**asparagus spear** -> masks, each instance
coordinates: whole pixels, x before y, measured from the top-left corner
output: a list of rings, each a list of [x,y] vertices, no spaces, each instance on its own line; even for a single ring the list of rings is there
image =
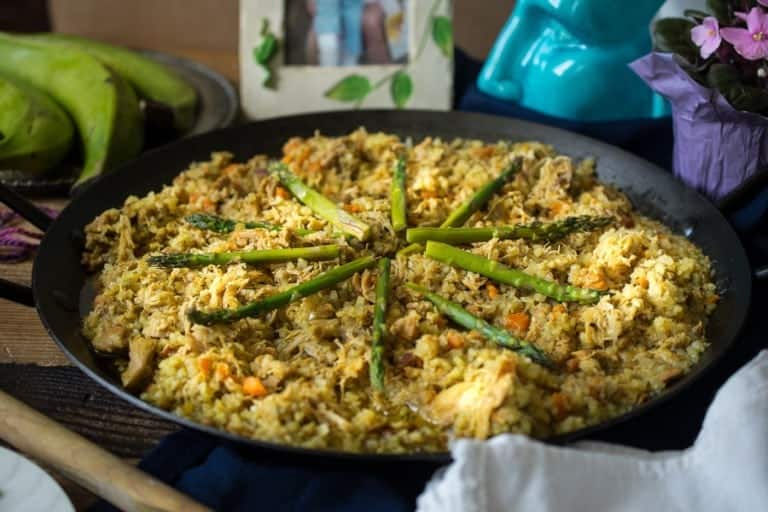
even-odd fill
[[[404,230],[407,226],[406,207],[406,167],[407,163],[404,154],[398,157],[393,172],[391,190],[391,218],[393,229],[397,232]]]
[[[270,172],[274,174],[287,189],[301,202],[310,208],[318,215],[335,225],[342,231],[364,241],[370,237],[371,227],[347,212],[318,192],[305,184],[302,180],[290,171],[287,165],[280,162],[273,162],[269,167]]]
[[[207,325],[226,323],[231,323],[240,319],[257,316],[263,313],[283,306],[307,296],[331,287],[349,278],[354,274],[375,264],[377,260],[372,256],[365,256],[334,268],[314,278],[264,299],[255,301],[235,309],[220,309],[206,312],[194,309],[188,311],[187,316],[192,323]]]
[[[480,274],[499,282],[539,293],[561,302],[576,302],[586,304],[596,303],[603,293],[597,290],[581,288],[568,285],[561,285],[555,282],[537,277],[516,269],[508,267],[496,261],[464,251],[443,243],[432,241],[428,241],[426,245],[426,255],[438,261]]]
[[[213,215],[201,213],[194,213],[184,219],[191,225],[200,229],[212,231],[224,234],[233,232],[239,222],[221,217]],[[263,229],[271,231],[279,231],[285,228],[281,226],[265,222],[256,221],[254,222],[242,222],[245,228],[250,229]],[[316,232],[316,231],[300,228],[295,230],[296,234],[303,236]]]
[[[161,254],[148,257],[148,263],[153,266],[170,268],[191,267],[196,267],[208,265],[224,265],[237,261],[252,264],[285,262],[299,259],[312,260],[326,260],[338,257],[340,251],[338,245],[322,245],[320,246],[295,248],[224,252],[212,253],[189,253]]]
[[[522,159],[518,157],[513,160],[510,164],[499,176],[483,185],[477,192],[453,211],[443,222],[439,227],[443,228],[461,227],[474,213],[480,209],[502,188],[504,184],[518,173],[522,167]],[[402,256],[422,250],[424,248],[416,242],[398,251],[397,255]]]
[[[407,246],[399,250],[396,254],[397,257],[402,257],[414,253],[423,251],[424,246],[418,243],[412,243]]]
[[[483,185],[477,192],[452,212],[440,226],[444,228],[451,227],[460,227],[477,211],[483,207],[506,183],[519,172],[522,166],[522,158],[516,158],[499,176]]]
[[[528,357],[535,362],[547,367],[553,367],[550,359],[543,351],[531,344],[514,336],[506,330],[497,327],[473,315],[458,304],[413,283],[406,283],[407,287],[421,294],[436,306],[438,310],[466,329],[477,330],[487,338],[502,346],[518,352]]]
[[[609,225],[614,220],[610,217],[586,216],[576,216],[549,223],[534,222],[530,224],[481,228],[435,228],[425,227],[408,229],[406,234],[407,242],[423,243],[430,240],[443,242],[456,245],[487,241],[493,238],[506,239],[522,239],[551,242],[559,240],[571,233],[579,231],[588,231]]]
[[[371,358],[369,367],[371,386],[378,391],[383,391],[384,387],[384,338],[386,329],[385,318],[390,285],[390,260],[387,258],[381,258],[378,264],[378,274],[376,288],[376,300],[374,312],[373,329],[373,337],[371,351]]]

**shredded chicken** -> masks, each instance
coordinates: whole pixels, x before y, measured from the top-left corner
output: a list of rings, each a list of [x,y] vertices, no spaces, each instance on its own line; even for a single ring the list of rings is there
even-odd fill
[[[157,345],[155,341],[149,338],[141,337],[131,338],[129,346],[129,365],[121,375],[123,386],[127,389],[134,391],[138,390],[146,384],[151,377],[154,371],[154,365]]]

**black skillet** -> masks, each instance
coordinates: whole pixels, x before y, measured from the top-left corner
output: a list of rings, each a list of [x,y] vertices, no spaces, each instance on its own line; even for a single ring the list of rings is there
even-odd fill
[[[279,155],[284,142],[291,136],[310,136],[317,130],[326,135],[341,135],[364,125],[369,131],[383,131],[411,137],[416,141],[427,136],[447,138],[474,138],[492,142],[500,140],[534,140],[552,144],[560,152],[576,158],[591,156],[598,158],[598,178],[623,190],[642,213],[660,220],[677,232],[686,235],[712,259],[721,298],[709,322],[706,336],[712,344],[691,372],[657,396],[626,414],[606,422],[551,439],[555,442],[566,442],[587,436],[639,415],[668,400],[699,379],[707,368],[723,356],[736,338],[746,318],[751,295],[751,273],[748,261],[739,239],[718,209],[695,192],[684,187],[667,172],[618,148],[562,130],[517,120],[470,113],[415,111],[355,111],[294,116],[256,122],[192,137],[152,151],[98,180],[74,198],[70,205],[54,220],[7,193],[0,194],[0,200],[17,210],[46,233],[35,258],[31,289],[0,282],[0,296],[36,307],[41,320],[48,332],[73,363],[104,387],[130,403],[165,419],[226,439],[254,446],[305,455],[373,461],[417,460],[441,462],[449,460],[448,453],[388,455],[358,454],[307,449],[243,438],[178,416],[142,401],[122,388],[108,361],[96,356],[81,333],[81,301],[87,309],[90,295],[86,275],[80,263],[84,226],[105,209],[120,206],[128,195],[142,196],[167,184],[192,161],[206,161],[212,151],[228,150],[241,162],[257,153]]]

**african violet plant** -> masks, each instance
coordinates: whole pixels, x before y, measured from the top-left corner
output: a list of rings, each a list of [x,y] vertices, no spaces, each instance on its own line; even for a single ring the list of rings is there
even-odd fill
[[[696,10],[685,10],[685,18],[668,18],[659,20],[654,26],[654,42],[658,51],[675,53],[677,62],[693,79],[705,86],[719,91],[735,109],[768,115],[768,0],[707,0],[707,7],[710,12],[703,12]]]

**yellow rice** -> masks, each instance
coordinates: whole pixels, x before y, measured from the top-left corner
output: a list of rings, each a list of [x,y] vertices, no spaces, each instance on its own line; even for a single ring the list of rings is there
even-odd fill
[[[709,260],[691,243],[659,223],[637,214],[623,194],[596,180],[592,162],[573,162],[544,144],[425,139],[410,146],[396,136],[359,130],[343,137],[294,138],[285,143],[283,160],[306,182],[373,227],[372,241],[366,244],[337,238],[333,228],[290,196],[265,170],[267,157],[259,154],[246,163],[233,163],[229,154],[215,153],[210,162],[195,163],[160,191],[126,199],[122,208],[105,211],[88,226],[83,264],[98,275],[99,293],[83,328],[96,349],[122,354],[117,370],[126,369],[128,348],[143,344],[152,351],[145,381],[134,387],[144,400],[198,422],[252,438],[310,447],[372,452],[443,451],[450,437],[484,438],[507,431],[541,438],[585,427],[621,414],[645,401],[687,372],[707,349],[704,326],[717,301]],[[336,286],[259,317],[211,327],[190,324],[185,313],[190,309],[233,308],[277,292],[363,254],[391,255],[406,243],[390,228],[390,176],[398,151],[408,148],[407,204],[409,226],[435,226],[482,185],[499,174],[515,155],[523,158],[523,171],[464,225],[484,226],[556,220],[575,215],[612,215],[618,220],[613,226],[588,233],[577,233],[551,244],[496,239],[464,248],[549,280],[610,291],[595,305],[562,304],[417,255],[393,260],[390,305],[387,317],[386,393],[372,393],[368,372],[376,272],[369,269]],[[402,285],[414,281],[456,302],[495,325],[508,328],[510,314],[525,313],[530,325],[518,334],[547,352],[558,366],[553,372],[451,323],[429,303]],[[162,269],[148,266],[145,256],[158,253],[211,252],[341,243],[340,261],[314,262],[300,261],[256,267],[238,263],[222,267]],[[184,216],[202,211],[241,221],[265,221],[286,226],[283,231],[239,228],[227,235],[190,227]],[[264,393],[246,393],[243,382],[255,376],[263,385]],[[297,227],[318,230],[307,237],[295,234]]]

